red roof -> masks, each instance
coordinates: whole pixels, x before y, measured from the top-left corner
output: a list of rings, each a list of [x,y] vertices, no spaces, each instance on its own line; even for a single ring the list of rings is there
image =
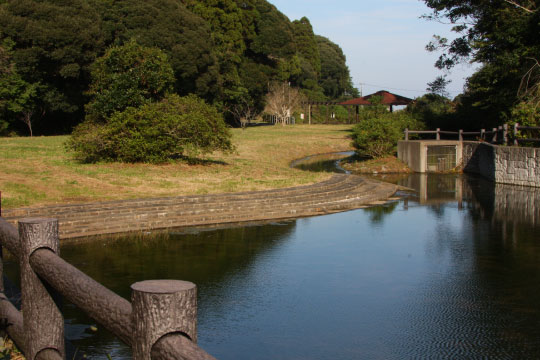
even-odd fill
[[[381,104],[386,105],[407,105],[413,101],[412,99],[408,98],[388,92],[383,90],[363,97],[353,99],[339,103],[342,105],[372,105],[370,101],[369,101],[371,97],[376,96],[382,97],[382,101]]]
[[[340,105],[373,105],[368,101],[363,98],[365,97],[359,97],[361,98],[356,98],[345,101],[340,103]]]

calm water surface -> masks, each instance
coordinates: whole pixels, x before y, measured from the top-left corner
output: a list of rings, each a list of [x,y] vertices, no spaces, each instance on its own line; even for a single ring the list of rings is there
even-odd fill
[[[456,176],[414,175],[393,180],[418,191],[386,205],[330,215],[262,225],[125,238],[64,245],[60,251],[65,259],[114,291],[129,299],[129,284],[146,279],[174,278],[196,282],[199,292],[199,345],[220,359],[540,359],[540,194],[539,190],[492,184],[477,178]],[[65,303],[68,337],[91,358],[102,359],[107,352],[115,359],[130,359],[130,350],[101,328],[94,334],[86,329],[95,322]],[[18,270],[12,265],[7,267],[12,279]]]

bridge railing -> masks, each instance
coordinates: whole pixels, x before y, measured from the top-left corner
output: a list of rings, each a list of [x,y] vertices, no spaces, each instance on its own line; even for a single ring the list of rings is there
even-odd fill
[[[507,123],[491,130],[482,129],[479,131],[471,132],[461,130],[457,131],[444,131],[439,128],[435,130],[414,130],[404,129],[404,139],[409,140],[411,134],[434,134],[436,140],[441,140],[441,135],[457,135],[458,141],[463,141],[465,137],[469,137],[474,136],[474,139],[488,142],[496,144],[508,144],[510,136],[511,137],[514,145],[519,145],[520,142],[540,142],[540,138],[535,138],[528,136],[522,136],[522,131],[534,131],[538,134],[540,131],[540,127],[533,127],[521,126],[516,123],[512,128],[512,132],[510,133]]]
[[[205,360],[214,358],[196,345],[197,338],[196,329],[197,316],[196,287],[193,283],[176,280],[157,280],[137,282],[131,286],[132,294],[130,302],[111,291],[59,257],[58,221],[54,219],[34,218],[19,220],[18,229],[0,218],[0,245],[7,248],[19,261],[21,273],[22,313],[4,295],[3,283],[0,282],[0,318],[4,320],[5,330],[28,359],[49,360],[65,359],[64,334],[64,319],[59,307],[60,295],[74,304],[132,348],[134,360],[158,359],[162,360],[181,359]],[[3,272],[2,262],[0,262],[0,280]]]

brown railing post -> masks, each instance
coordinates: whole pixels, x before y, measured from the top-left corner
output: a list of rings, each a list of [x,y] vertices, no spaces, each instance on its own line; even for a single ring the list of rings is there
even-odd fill
[[[405,135],[405,141],[408,141],[409,139],[409,131],[407,127],[404,131]]]
[[[503,139],[504,145],[507,145],[508,141],[508,126],[509,125],[505,124],[503,126]]]
[[[436,140],[440,140],[440,128],[437,128],[436,131]]]
[[[459,141],[463,141],[463,131],[461,128],[459,131]]]
[[[35,360],[39,355],[39,358],[57,357],[58,355],[65,360],[64,331],[64,319],[53,296],[56,298],[56,294],[50,294],[53,290],[46,287],[35,273],[29,263],[30,257],[35,250],[42,248],[47,248],[58,254],[59,250],[58,221],[54,219],[38,218],[27,218],[19,221],[20,257],[21,285],[23,320],[23,325],[25,334],[26,358],[30,360]]]
[[[513,130],[514,146],[518,146],[518,130],[519,124],[517,123],[515,123],[513,127]]]
[[[135,283],[131,286],[132,292],[132,312],[133,336],[132,347],[134,360],[150,360],[153,345],[161,338],[170,333],[180,333],[195,343],[197,342],[197,306],[196,285],[190,282],[175,280],[150,280]]]

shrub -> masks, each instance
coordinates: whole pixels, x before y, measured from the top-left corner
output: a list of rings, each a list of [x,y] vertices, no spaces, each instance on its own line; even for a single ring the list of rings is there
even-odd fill
[[[386,113],[363,120],[353,128],[353,145],[356,149],[357,155],[376,158],[394,154],[396,151],[398,141],[403,138],[403,132],[405,128],[410,128],[419,129],[423,128],[422,124],[413,118],[409,114],[402,112]]]
[[[231,134],[222,117],[213,106],[208,105],[204,101],[193,95],[182,97],[175,95],[169,95],[160,102],[147,104],[137,108],[131,107],[122,112],[117,112],[112,115],[107,123],[103,124],[89,121],[84,122],[76,128],[67,144],[68,149],[74,152],[76,159],[85,162],[111,161],[159,163],[182,157],[193,157],[203,153],[209,153],[217,150],[222,151],[232,151]]]

